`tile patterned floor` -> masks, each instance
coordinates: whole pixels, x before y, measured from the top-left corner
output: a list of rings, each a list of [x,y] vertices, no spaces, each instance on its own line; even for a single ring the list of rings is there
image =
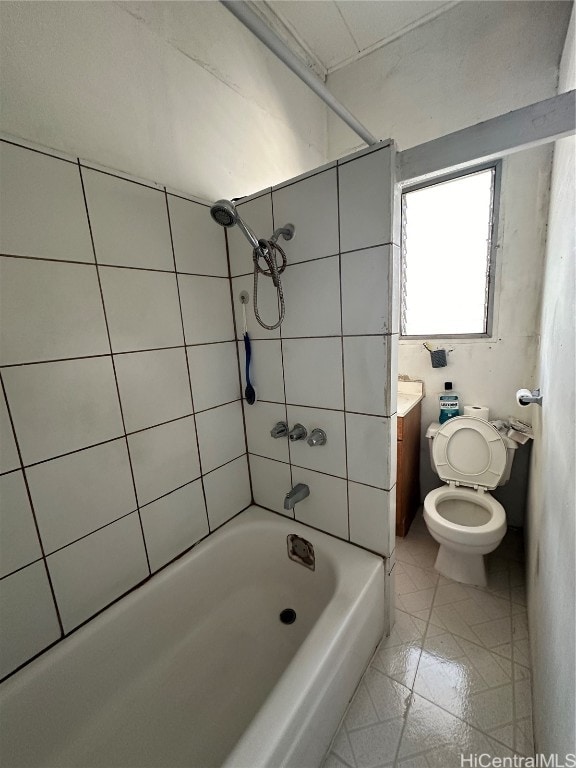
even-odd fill
[[[324,768],[460,768],[460,755],[487,753],[500,757],[533,754],[530,664],[524,581],[523,543],[520,533],[510,530],[499,549],[487,557],[488,586],[484,588],[469,587],[439,576],[433,568],[438,548],[419,513],[406,539],[396,539],[396,621],[390,637],[383,639],[353,699],[324,764]]]

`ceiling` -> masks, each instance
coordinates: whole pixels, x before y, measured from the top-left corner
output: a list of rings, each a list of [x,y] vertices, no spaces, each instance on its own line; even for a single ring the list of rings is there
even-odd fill
[[[452,8],[458,3],[453,0],[448,1],[416,0],[261,0],[252,4],[273,28],[282,27],[283,37],[297,53],[304,54],[310,65],[323,77],[380,47]],[[291,42],[285,39],[291,37]]]

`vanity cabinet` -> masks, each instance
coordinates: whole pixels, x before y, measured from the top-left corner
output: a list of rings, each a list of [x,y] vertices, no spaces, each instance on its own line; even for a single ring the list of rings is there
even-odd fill
[[[407,534],[413,519],[420,505],[420,484],[419,480],[420,454],[421,403],[417,402],[404,416],[399,416],[397,420],[397,466],[396,507],[396,535],[402,537]]]

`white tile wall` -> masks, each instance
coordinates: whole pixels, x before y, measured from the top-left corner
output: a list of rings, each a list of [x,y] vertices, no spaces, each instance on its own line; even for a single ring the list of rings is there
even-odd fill
[[[47,155],[2,142],[0,146],[0,197],[2,216],[2,226],[0,230],[0,251],[4,254],[88,262],[94,262],[94,258],[78,166]]]
[[[1,484],[9,489],[10,540],[16,569],[0,580],[3,648],[0,665],[5,674],[60,637],[59,615],[66,633],[107,605],[251,502],[232,313],[240,341],[244,327],[237,293],[249,291],[248,328],[254,343],[254,379],[261,401],[244,407],[254,498],[279,513],[291,483],[308,482],[312,494],[294,510],[295,518],[345,539],[384,541],[390,533],[379,512],[389,483],[388,514],[392,509],[394,466],[389,451],[395,423],[389,419],[391,394],[387,389],[397,329],[392,320],[396,273],[391,265],[390,228],[391,150],[378,150],[256,197],[238,207],[250,226],[264,238],[290,219],[297,229],[294,241],[286,244],[291,265],[284,274],[287,314],[282,332],[261,330],[253,318],[252,250],[237,229],[228,230],[233,302],[227,277],[226,236],[210,219],[207,207],[158,189],[84,167],[86,203],[77,164],[2,143],[3,178],[1,243],[12,287],[7,298],[9,339],[3,341],[2,378],[32,497],[27,508],[20,462],[6,413],[0,413],[4,425],[0,461]],[[286,419],[286,402],[291,403],[289,418],[327,429],[328,445],[316,448],[269,437],[275,422]],[[269,279],[260,279],[258,304],[267,323],[278,318],[277,296]],[[95,265],[89,222],[92,226],[97,260]],[[376,489],[360,484],[378,478]],[[53,593],[46,574],[46,562],[52,578]]]
[[[340,163],[319,173],[272,190],[275,228],[291,221],[297,230],[293,241],[285,244],[290,263],[282,277],[287,315],[281,330],[281,349],[274,340],[255,342],[253,368],[267,367],[264,395],[278,405],[244,406],[253,490],[256,503],[285,514],[282,506],[288,483],[306,482],[312,495],[295,506],[296,519],[389,556],[393,555],[396,439],[394,368],[397,343],[396,317],[399,313],[397,287],[397,249],[392,249],[392,189],[393,147],[385,147]],[[286,438],[275,440],[268,434],[276,421],[284,420],[284,402],[290,429],[299,421],[309,430],[322,427],[328,435],[326,446],[309,446],[305,440],[289,443]],[[251,304],[248,309],[248,325],[251,336],[263,340],[271,335],[255,326]],[[268,318],[275,318],[273,291],[269,280],[263,282],[270,292],[264,296]],[[233,280],[235,298],[242,288],[252,294],[251,275]],[[237,331],[241,331],[240,304],[235,301]],[[283,383],[286,397],[281,397]]]
[[[11,424],[4,397],[2,392],[0,399],[0,474],[13,470],[20,466],[20,463],[14,438]]]
[[[390,408],[392,404],[396,410],[395,396],[391,404],[390,389],[387,373],[390,369],[391,357],[391,346],[388,336],[360,336],[356,337],[347,337],[343,340],[346,407],[348,411],[377,415],[390,415]]]
[[[348,485],[350,516],[350,541],[389,557],[394,549],[394,542],[393,533],[395,529],[395,504],[390,504],[390,492],[358,484],[350,481]]]
[[[243,427],[242,408],[240,402],[236,401],[198,414],[196,420],[203,473],[209,472],[246,452],[246,448]]]
[[[346,413],[346,421],[348,468],[348,475],[351,480],[380,488],[389,489],[391,485],[390,472],[389,447],[391,443],[391,418],[371,416],[350,413]]]
[[[132,432],[193,413],[185,349],[180,348],[131,353],[115,356],[115,365],[127,432]]]
[[[123,352],[183,345],[182,325],[179,312],[176,279],[174,274],[112,267],[100,267],[100,274],[113,352]]]
[[[60,630],[47,576],[44,562],[38,561],[0,581],[0,625],[2,632],[2,653],[0,657],[0,675],[4,676],[60,638]]]
[[[47,558],[48,565],[65,632],[70,631],[147,577],[149,572],[138,514],[133,513],[58,551]]]
[[[235,339],[230,303],[230,288],[229,281],[217,278],[179,275],[179,283],[186,344],[201,344]]]
[[[286,308],[286,317],[281,329],[283,338],[307,336],[328,336],[341,334],[341,320],[340,305],[338,299],[340,288],[340,272],[338,255],[306,263],[288,266],[281,278],[285,295],[292,297]]]
[[[204,480],[210,527],[212,531],[224,523],[236,514],[251,504],[251,493],[248,467],[246,455],[236,459],[206,475]]]
[[[26,489],[22,471],[16,471],[0,477],[0,528],[2,532],[0,539],[0,578],[25,566],[40,558],[42,554]]]
[[[376,245],[392,242],[392,196],[393,152],[387,147],[351,161],[339,164],[339,181],[340,227],[341,249],[344,252]]]
[[[175,259],[178,272],[195,274],[228,277],[228,268],[225,245],[225,235],[223,229],[217,226],[210,216],[209,207],[172,195],[168,195],[169,208]]]
[[[97,274],[95,266],[32,260],[17,258],[7,258],[2,261],[0,272],[0,365],[103,354],[110,352]]]
[[[145,504],[199,477],[200,471],[194,417],[191,416],[129,435],[128,439],[139,504]]]
[[[291,475],[290,464],[265,458],[251,454],[249,455],[253,486],[254,500],[257,504],[290,517],[294,517],[293,511],[284,510],[283,505],[284,498],[291,488]]]
[[[247,405],[244,400],[244,411],[246,426],[246,433],[250,452],[272,459],[289,462],[288,437],[273,438],[270,433],[273,428],[277,423],[286,421],[286,410],[284,404],[257,402],[253,405]]]
[[[339,411],[287,406],[288,422],[291,428],[295,423],[300,423],[306,427],[309,436],[314,428],[321,428],[327,433],[327,443],[323,446],[309,446],[306,440],[293,441],[289,443],[290,457],[292,464],[345,478],[346,474],[346,445],[344,412]]]
[[[284,371],[286,390],[286,402],[293,404],[343,409],[342,343],[340,338],[308,338],[304,339],[288,339],[283,341]]]
[[[197,541],[208,534],[208,525],[201,479],[182,487],[142,508],[141,513],[143,529],[151,568],[154,572],[186,550]]]
[[[116,440],[27,468],[27,475],[37,520],[46,553],[50,553],[135,510],[136,502],[127,448],[125,438]],[[73,484],[67,480],[74,477]]]
[[[389,276],[393,252],[391,246],[383,246],[349,253],[342,255],[342,323],[344,335],[384,334],[392,332],[391,316],[389,301]]]
[[[291,264],[298,262],[337,254],[339,250],[338,211],[338,201],[336,175],[336,168],[332,168],[298,182],[274,191],[273,195],[274,205],[274,227],[281,227],[288,223],[298,223],[294,238],[288,242],[281,237],[279,241]],[[311,200],[315,201],[314,206],[310,205]]]
[[[148,185],[84,167],[85,201],[79,164],[0,142],[2,171],[0,241],[2,270],[0,372],[15,430],[15,437],[2,390],[0,398],[0,482],[2,535],[0,539],[0,677],[61,637],[60,615],[65,635],[209,532],[205,497],[214,528],[251,502],[232,315],[225,233],[211,221],[208,206],[167,193],[155,184]],[[195,418],[208,470],[237,458],[204,478],[201,474]],[[234,400],[233,405],[193,415],[193,400],[197,411]],[[49,567],[55,591],[50,588],[45,564]],[[28,477],[31,503],[23,480]]]
[[[96,170],[83,169],[82,173],[89,211],[96,256],[98,263],[174,271],[174,265],[170,237],[165,195],[162,191],[131,182]]]
[[[270,238],[273,233],[272,202],[271,195],[268,193],[244,203],[240,202],[237,207],[239,212],[248,225],[259,238]],[[237,227],[232,227],[227,230],[231,272],[233,277],[239,275],[251,273],[253,268],[252,255],[252,249],[248,241]]]
[[[118,437],[123,433],[123,429],[112,364],[110,358],[106,357],[36,364],[4,369],[3,376],[17,436],[25,465],[48,459],[104,441]]]
[[[194,400],[194,407],[196,412],[224,404],[240,398],[237,351],[235,342],[227,342],[194,346],[187,349]]]
[[[347,484],[346,480],[329,476],[293,466],[292,471],[293,486],[302,483],[309,485],[311,495],[295,506],[295,517],[298,521],[315,527],[344,539],[348,539],[348,517]]]

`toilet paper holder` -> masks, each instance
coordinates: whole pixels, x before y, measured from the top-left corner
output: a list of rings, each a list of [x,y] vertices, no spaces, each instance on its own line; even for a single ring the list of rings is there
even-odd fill
[[[539,388],[530,392],[529,390],[525,389],[519,390],[517,393],[517,402],[522,406],[527,406],[531,404],[536,404],[542,406],[543,397]]]

